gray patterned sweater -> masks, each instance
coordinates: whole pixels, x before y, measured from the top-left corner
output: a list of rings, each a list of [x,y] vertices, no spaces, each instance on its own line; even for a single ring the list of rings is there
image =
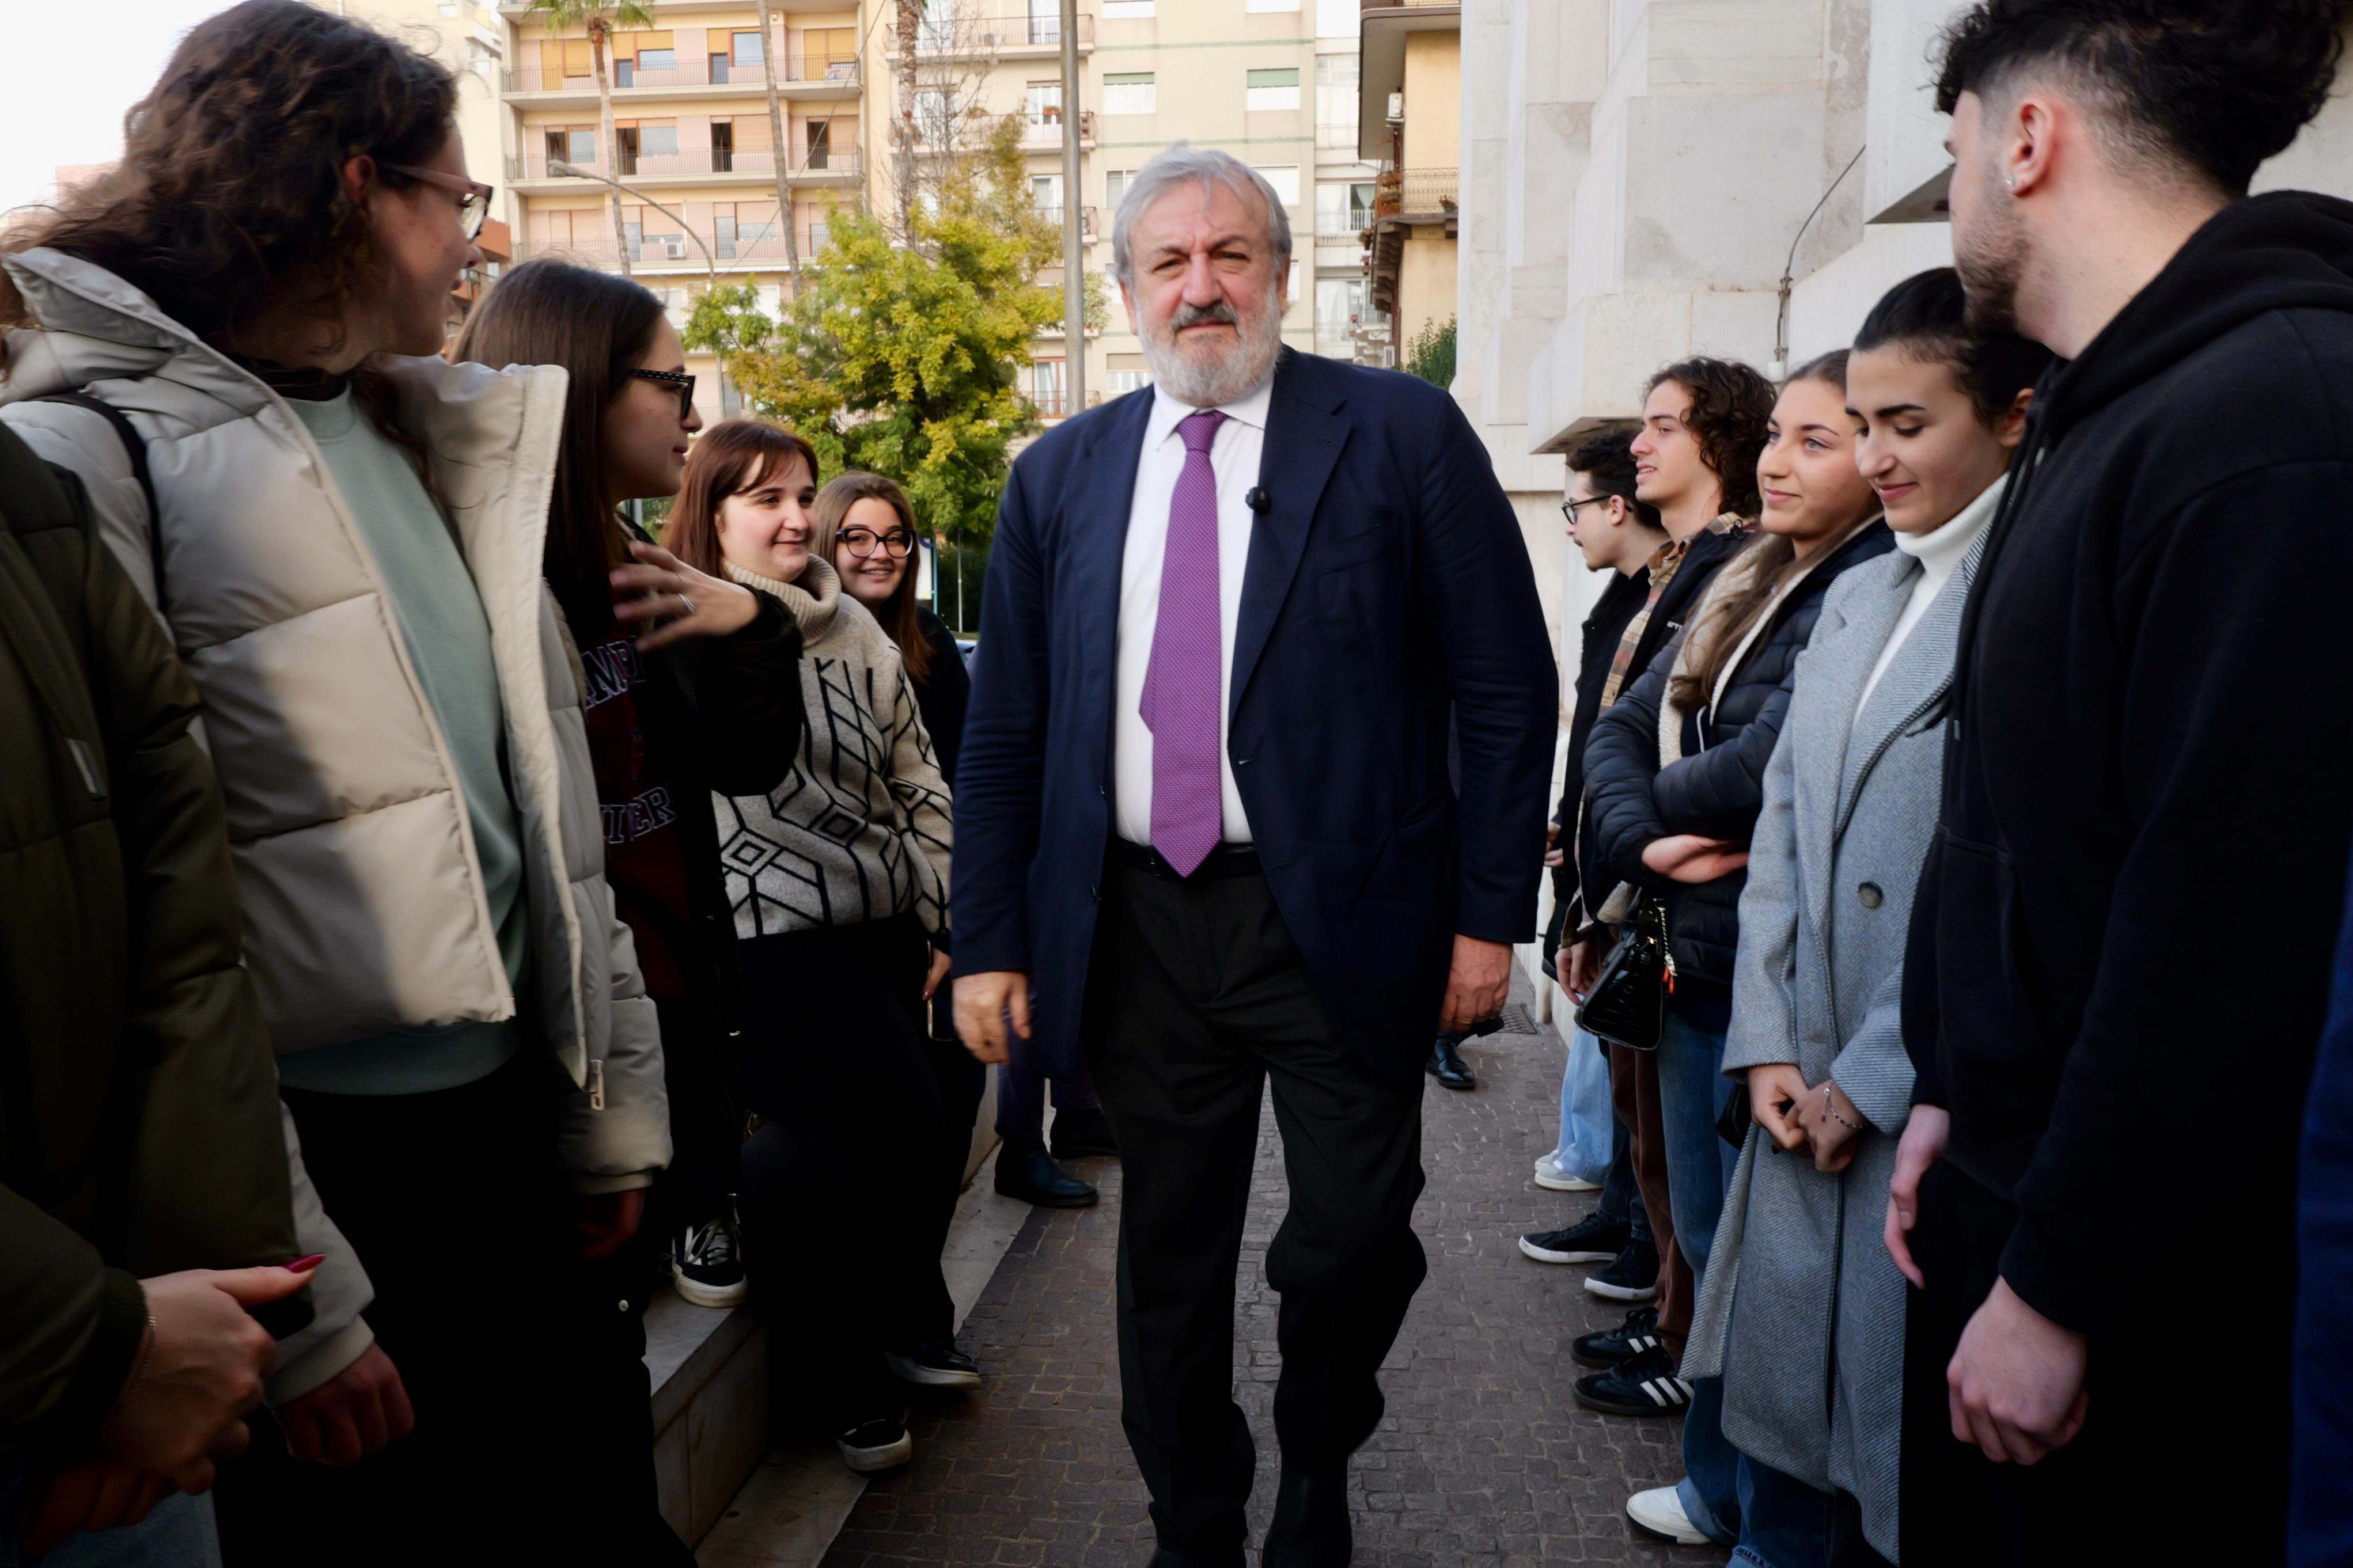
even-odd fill
[[[738,939],[852,924],[913,911],[934,939],[945,931],[952,837],[951,794],[940,773],[898,647],[863,606],[842,592],[833,566],[815,557],[795,583],[786,584],[727,565],[731,579],[779,599],[797,623],[805,645],[801,667],[806,718],[801,755],[790,773],[766,796],[713,797],[723,867]]]

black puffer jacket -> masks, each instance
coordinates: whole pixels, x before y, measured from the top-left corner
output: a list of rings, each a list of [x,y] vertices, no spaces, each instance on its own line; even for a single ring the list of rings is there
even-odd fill
[[[1786,711],[1798,657],[1809,642],[1829,585],[1842,571],[1890,551],[1894,535],[1875,521],[1834,549],[1777,604],[1712,709],[1684,715],[1679,762],[1661,770],[1659,728],[1664,689],[1682,649],[1682,635],[1598,722],[1586,752],[1587,817],[1608,877],[1667,895],[1679,1013],[1704,1028],[1726,1026],[1744,870],[1696,886],[1678,884],[1644,868],[1641,853],[1656,838],[1683,833],[1746,842],[1761,806],[1763,777]]]

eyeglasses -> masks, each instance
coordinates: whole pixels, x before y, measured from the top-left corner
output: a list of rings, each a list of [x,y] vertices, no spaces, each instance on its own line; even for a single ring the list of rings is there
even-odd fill
[[[840,531],[839,541],[855,556],[862,559],[871,556],[879,543],[892,559],[905,559],[913,551],[915,541],[912,533],[902,528],[880,536],[866,528],[852,528]]]
[[[1603,503],[1612,498],[1606,496],[1597,496],[1579,500],[1564,500],[1560,505],[1563,514],[1572,527],[1577,523],[1577,509],[1584,505]]]
[[[494,191],[492,186],[443,171],[395,163],[383,163],[383,169],[459,194],[459,219],[465,236],[470,241],[478,237],[485,224]]]
[[[633,369],[626,373],[628,376],[652,382],[675,388],[679,394],[681,419],[686,419],[692,412],[693,392],[698,377],[692,373]]]

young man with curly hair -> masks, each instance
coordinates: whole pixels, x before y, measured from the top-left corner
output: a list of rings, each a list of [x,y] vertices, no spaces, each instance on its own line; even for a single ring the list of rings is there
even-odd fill
[[[1995,0],[1966,8],[1947,32],[1937,103],[1949,115],[1955,258],[1978,320],[2047,344],[2063,362],[2043,379],[1962,629],[1940,823],[1915,903],[1903,1003],[1918,1082],[1892,1190],[1887,1244],[1910,1279],[1902,1554],[1904,1563],[2280,1561],[2292,1388],[2342,1415],[2348,1389],[2298,1386],[2286,1291],[2257,1286],[2217,1375],[2186,1381],[2182,1318],[2153,1308],[2180,1289],[2183,1238],[2216,1236],[2275,1276],[2294,1244],[2296,1133],[2326,1005],[2353,820],[2342,725],[2313,677],[2341,663],[2342,627],[2310,594],[2353,573],[2353,204],[2295,190],[2246,197],[2253,175],[2322,108],[2341,51],[2337,0]],[[2219,1148],[2226,1182],[2179,1181],[2179,1136],[2190,1129]],[[2188,1401],[2230,1413],[2227,1435],[2185,1431]],[[2222,879],[2252,873],[2252,900],[2231,899]]]

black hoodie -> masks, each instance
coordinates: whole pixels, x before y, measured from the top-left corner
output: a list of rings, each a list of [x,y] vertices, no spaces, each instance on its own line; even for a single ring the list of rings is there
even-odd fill
[[[2353,203],[2282,192],[2240,202],[2214,216],[2074,361],[2046,375],[1967,615],[1947,747],[1943,818],[1916,900],[1904,1012],[1922,1101],[1949,1108],[1953,1165],[2021,1210],[2000,1267],[2013,1291],[2045,1317],[2086,1333],[2145,1305],[2152,1276],[2177,1277],[2185,1237],[2264,1261],[2284,1342],[2296,1127],[2327,996],[2353,825],[2353,754],[2339,674],[2353,576]]]

